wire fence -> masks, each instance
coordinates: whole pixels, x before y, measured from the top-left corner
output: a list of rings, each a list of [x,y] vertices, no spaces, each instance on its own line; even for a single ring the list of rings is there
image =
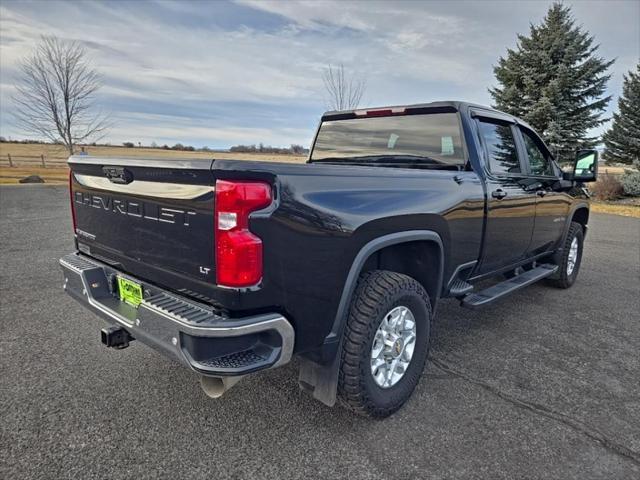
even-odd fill
[[[42,154],[40,155],[13,155],[7,152],[6,156],[0,156],[0,166],[16,167],[19,166],[27,166],[49,168],[63,167],[67,165],[67,157],[53,157]]]

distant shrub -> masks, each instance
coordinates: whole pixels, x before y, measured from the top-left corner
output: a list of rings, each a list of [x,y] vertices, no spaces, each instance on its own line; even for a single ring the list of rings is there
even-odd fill
[[[186,146],[180,143],[177,143],[171,147],[170,148],[171,150],[186,151],[195,151],[195,147],[187,145]],[[165,147],[169,149],[169,147],[163,146],[163,150]]]
[[[261,143],[256,146],[255,144],[249,145],[237,145],[230,147],[229,151],[239,153],[257,153],[280,154],[294,154],[301,155],[309,151],[300,145],[291,145],[291,148],[267,146]]]
[[[306,149],[301,145],[296,144],[292,144],[290,147],[290,150],[292,154],[300,155],[305,153]]]
[[[234,152],[238,152],[242,153],[249,152],[256,152],[257,150],[255,143],[254,145],[238,145],[230,147],[229,151]]]
[[[620,181],[611,175],[605,174],[604,175],[600,175],[598,181],[591,186],[590,189],[595,198],[599,200],[606,200],[604,201],[614,200],[620,197],[623,193],[623,187]]]
[[[626,170],[620,181],[624,192],[624,194],[631,196],[640,196],[640,171]]]
[[[134,148],[135,146],[133,142],[123,142],[123,146],[127,148]]]

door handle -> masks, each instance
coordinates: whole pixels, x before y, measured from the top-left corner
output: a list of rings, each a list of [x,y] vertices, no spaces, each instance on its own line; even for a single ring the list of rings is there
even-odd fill
[[[504,198],[507,196],[507,192],[501,189],[494,190],[491,195],[493,196],[492,197],[499,200]]]
[[[545,190],[539,189],[541,190],[537,190],[536,193],[539,197],[544,197],[547,193],[547,191]]]

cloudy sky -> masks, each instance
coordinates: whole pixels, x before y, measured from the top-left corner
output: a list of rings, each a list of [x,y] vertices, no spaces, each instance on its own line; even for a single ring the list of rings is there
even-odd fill
[[[114,125],[106,138],[107,142],[180,143],[221,148],[240,143],[260,143],[284,146],[294,143],[308,145],[318,118],[326,106],[321,75],[327,63],[343,63],[348,69],[366,78],[367,86],[363,104],[369,106],[414,103],[448,99],[458,99],[490,104],[487,88],[493,84],[492,64],[515,43],[517,33],[528,33],[529,24],[541,22],[550,1],[418,1],[402,2],[262,1],[255,0],[221,1],[44,1],[38,2],[2,0],[0,7],[0,132],[4,137],[25,138],[11,123],[11,98],[18,61],[29,52],[43,33],[83,42],[104,81],[97,103],[111,114]],[[604,59],[617,58],[609,88],[615,101],[621,90],[622,74],[634,67],[640,57],[640,0],[568,1],[578,22],[595,36]]]

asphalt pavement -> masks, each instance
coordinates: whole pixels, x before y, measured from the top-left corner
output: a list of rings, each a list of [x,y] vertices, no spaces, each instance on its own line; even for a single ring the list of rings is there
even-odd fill
[[[63,293],[59,257],[73,249],[68,199],[65,186],[0,186],[0,479],[135,479],[178,478],[333,479],[485,478],[640,479],[640,220],[592,213],[580,275],[573,288],[562,291],[538,284],[478,311],[465,310],[451,299],[440,303],[430,358],[416,392],[403,410],[383,421],[366,420],[340,408],[327,408],[298,389],[296,363],[246,378],[217,401],[204,396],[195,375],[139,343],[119,352],[103,347],[98,334],[103,323]]]

